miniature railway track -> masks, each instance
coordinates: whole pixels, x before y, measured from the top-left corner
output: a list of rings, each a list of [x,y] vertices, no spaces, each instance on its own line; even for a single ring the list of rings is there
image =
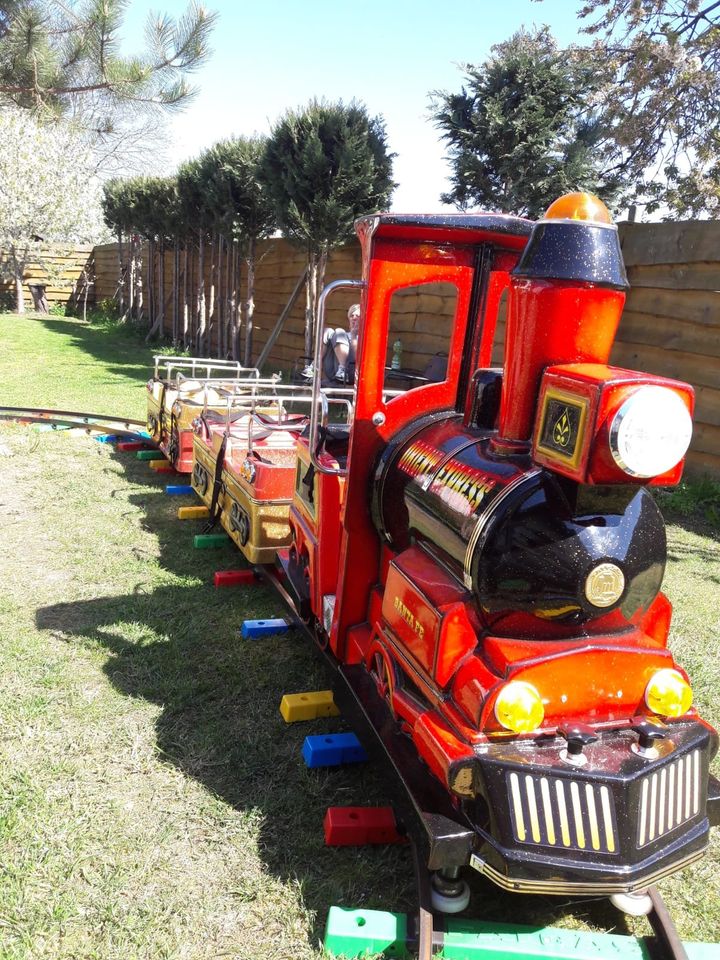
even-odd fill
[[[57,428],[62,427],[72,427],[83,429],[89,433],[95,432],[102,433],[112,432],[116,434],[136,434],[145,428],[145,422],[138,420],[101,414],[44,408],[0,406],[0,419],[25,423],[45,423]]]

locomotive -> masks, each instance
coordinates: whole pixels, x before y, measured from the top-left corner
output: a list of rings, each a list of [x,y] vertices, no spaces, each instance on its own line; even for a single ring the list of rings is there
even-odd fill
[[[286,540],[256,553],[265,572],[337,670],[345,703],[373,726],[404,784],[421,829],[425,860],[433,875],[433,904],[448,913],[463,910],[470,896],[460,871],[469,865],[508,891],[610,896],[622,910],[648,912],[647,887],[701,858],[720,813],[720,790],[708,771],[719,737],[694,709],[689,679],[667,648],[672,606],[661,590],[666,557],[665,525],[648,488],[678,483],[692,432],[693,390],[687,383],[614,367],[608,363],[628,286],[616,228],[602,202],[585,193],[557,199],[539,222],[497,214],[422,216],[379,214],[357,220],[363,279],[332,282],[321,294],[316,324],[314,370],[321,370],[322,333],[328,302],[338,291],[350,291],[362,303],[351,420],[339,424],[317,377],[309,394],[309,423],[283,446],[282,464],[293,476]],[[411,295],[423,306],[425,330],[446,326],[449,338],[442,380],[413,375],[410,390],[392,391],[390,358],[396,323]],[[205,472],[232,514],[224,448],[197,422],[196,435],[205,431]],[[260,505],[270,457],[257,448],[241,479],[247,501]],[[504,368],[490,365],[501,315],[505,314]],[[431,315],[440,290],[453,311],[444,321]],[[254,527],[243,528],[245,554],[252,559]]]

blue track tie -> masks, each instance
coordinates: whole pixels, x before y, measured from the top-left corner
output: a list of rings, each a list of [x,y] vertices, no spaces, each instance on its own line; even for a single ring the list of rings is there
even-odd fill
[[[108,434],[105,435],[101,434],[94,437],[97,442],[107,444],[113,444],[117,442],[120,438],[118,435]]]
[[[367,754],[354,733],[343,733],[339,734],[310,736],[305,738],[302,749],[302,755],[307,767],[312,768],[334,766],[367,761]]]
[[[266,636],[278,634],[286,632],[291,627],[283,617],[276,619],[252,620],[245,620],[242,625],[241,632],[241,637],[245,639],[258,639]]]
[[[168,495],[189,495],[194,493],[192,485],[166,485],[165,492]]]

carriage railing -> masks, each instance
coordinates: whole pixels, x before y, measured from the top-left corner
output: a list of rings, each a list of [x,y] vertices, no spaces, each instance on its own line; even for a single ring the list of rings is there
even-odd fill
[[[247,423],[247,434],[243,428],[242,440],[247,443],[247,452],[252,452],[258,433],[276,430],[280,431],[300,425],[290,417],[299,412],[306,412],[302,429],[309,423],[313,400],[312,392],[309,386],[295,385],[278,385],[279,389],[244,396],[232,395],[227,397],[227,403],[224,413],[224,434],[227,438],[226,449],[229,456],[232,439],[239,439],[233,435],[233,424],[240,419]],[[328,421],[330,406],[336,407],[344,413],[344,422],[346,426],[351,423],[354,409],[353,401],[354,391],[348,388],[336,388],[331,391],[323,391],[322,402],[326,411],[324,419]],[[209,412],[206,408],[204,415],[207,421]],[[289,432],[301,432],[297,428]]]
[[[260,375],[258,368],[242,366],[238,361],[224,360],[212,358],[189,358],[170,355],[155,355],[154,359],[154,380],[173,380],[173,371],[189,373],[190,378],[207,379],[224,375],[233,378],[252,377],[259,379]],[[161,375],[160,367],[165,367]]]

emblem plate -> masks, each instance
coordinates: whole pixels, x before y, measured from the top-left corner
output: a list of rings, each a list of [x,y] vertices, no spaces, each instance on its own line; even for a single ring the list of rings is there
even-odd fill
[[[623,592],[625,585],[625,578],[623,572],[616,564],[607,562],[597,565],[589,574],[585,583],[585,595],[589,602],[595,606],[602,608],[611,606],[619,599]]]

